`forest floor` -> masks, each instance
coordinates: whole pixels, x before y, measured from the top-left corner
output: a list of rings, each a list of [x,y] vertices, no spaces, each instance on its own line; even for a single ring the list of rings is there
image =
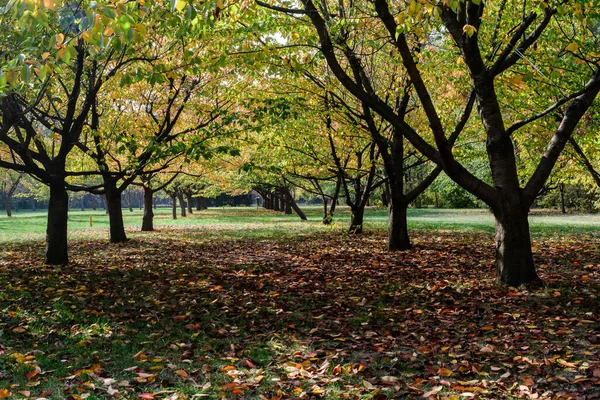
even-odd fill
[[[288,235],[263,234],[240,238],[223,228],[173,226],[151,233],[127,232],[132,240],[115,246],[95,237],[73,238],[70,249],[71,263],[67,266],[43,266],[43,242],[4,242],[0,247],[0,398],[93,399],[296,399],[400,399],[404,398],[477,399],[600,399],[600,244],[596,231],[558,235],[541,232],[535,236],[535,260],[547,287],[536,291],[496,285],[493,266],[494,246],[490,232],[418,229],[414,233],[414,250],[395,253],[386,252],[385,231],[376,229],[361,235],[348,235],[339,230],[297,230]]]

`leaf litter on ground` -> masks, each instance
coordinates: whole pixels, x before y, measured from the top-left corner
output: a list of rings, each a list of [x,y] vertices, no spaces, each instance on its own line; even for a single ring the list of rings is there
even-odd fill
[[[122,398],[161,399],[232,398],[282,399],[293,398],[361,399],[366,398],[585,399],[600,398],[600,339],[598,306],[600,259],[595,239],[582,234],[540,240],[535,243],[536,262],[547,287],[536,291],[498,286],[494,279],[492,240],[487,234],[421,231],[415,235],[413,251],[388,253],[382,232],[348,235],[335,232],[304,235],[297,238],[253,240],[204,238],[184,230],[168,230],[160,233],[136,235],[132,241],[115,246],[96,240],[76,241],[70,249],[72,262],[69,266],[43,266],[41,248],[14,244],[0,253],[0,398],[64,398],[69,399]]]

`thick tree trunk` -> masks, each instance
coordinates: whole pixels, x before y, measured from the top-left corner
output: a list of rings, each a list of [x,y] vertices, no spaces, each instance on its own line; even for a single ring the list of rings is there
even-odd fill
[[[506,203],[502,208],[494,213],[496,220],[496,267],[498,280],[502,283],[515,287],[521,284],[528,284],[541,285],[542,281],[538,276],[534,266],[529,228],[527,211]]]
[[[389,239],[388,247],[390,251],[407,250],[411,248],[410,238],[408,233],[407,214],[408,203],[404,198],[404,194],[397,192],[403,188],[397,188],[396,185],[390,185],[390,192],[388,208],[389,212],[388,241]]]
[[[200,197],[196,197],[196,209],[197,211],[201,211],[202,210],[201,199]]]
[[[8,196],[7,195],[3,195],[4,204],[7,217],[12,217],[12,213],[10,205],[10,200]]]
[[[192,207],[193,201],[193,197],[191,193],[187,194],[186,193],[187,203],[187,210],[188,214],[193,214],[193,205]]]
[[[50,197],[48,207],[48,215],[46,237],[45,264],[55,265],[68,264],[68,249],[67,236],[68,214],[68,204],[69,200],[65,185],[64,180],[58,180],[50,184]]]
[[[364,207],[359,207],[352,208],[351,221],[349,231],[349,233],[355,234],[359,234],[363,232],[364,211]]]
[[[174,196],[171,196],[172,204],[172,217],[173,219],[177,219],[177,199],[176,195],[172,195]]]
[[[143,191],[144,196],[143,200],[144,206],[144,210],[141,231],[153,231],[153,219],[154,215],[153,210],[153,192],[151,188],[144,186]]]
[[[178,194],[177,197],[179,201],[181,211],[181,215],[182,217],[186,217],[186,206],[183,194]]]
[[[292,197],[290,192],[288,190],[284,195],[284,211],[286,215],[291,215],[292,213],[292,209],[291,204],[294,200]]]
[[[114,180],[105,180],[105,187],[109,220],[110,242],[113,243],[121,243],[127,241],[126,233],[125,233],[122,210],[122,205],[121,192],[116,187]]]

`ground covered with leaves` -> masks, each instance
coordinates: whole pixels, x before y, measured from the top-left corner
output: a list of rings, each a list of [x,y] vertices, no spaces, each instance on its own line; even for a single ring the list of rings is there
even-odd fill
[[[217,239],[200,230],[166,229],[150,234],[130,234],[134,238],[123,245],[111,245],[99,240],[75,241],[70,250],[72,264],[63,267],[42,265],[42,244],[11,244],[0,250],[0,398],[95,399],[163,399],[230,398],[259,399],[324,398],[329,399],[474,398],[591,399],[600,397],[600,254],[597,238],[586,234],[540,238],[535,243],[536,262],[547,287],[538,291],[500,287],[494,281],[492,238],[489,234],[423,231],[416,233],[412,252],[387,253],[383,232],[355,236],[334,232],[306,233],[295,238],[251,239]]]

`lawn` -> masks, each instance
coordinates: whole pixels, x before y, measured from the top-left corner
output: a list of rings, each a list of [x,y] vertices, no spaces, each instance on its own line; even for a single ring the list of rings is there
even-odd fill
[[[390,254],[385,248],[385,211],[370,210],[366,223],[367,232],[362,236],[346,235],[347,211],[339,212],[339,222],[327,228],[319,223],[318,208],[309,209],[309,222],[258,209],[212,209],[172,221],[166,208],[157,217],[158,232],[137,233],[141,214],[124,212],[131,240],[124,244],[109,245],[102,213],[76,212],[71,213],[71,264],[63,267],[42,265],[44,216],[39,213],[0,219],[0,387],[0,397],[62,399],[294,399],[400,399],[404,398],[491,399],[533,398],[540,399],[598,398],[600,394],[600,258],[597,216],[533,215],[532,220],[536,262],[547,287],[536,291],[495,285],[493,266],[493,219],[486,211],[440,210],[411,210],[410,221],[414,235],[415,250]]]

